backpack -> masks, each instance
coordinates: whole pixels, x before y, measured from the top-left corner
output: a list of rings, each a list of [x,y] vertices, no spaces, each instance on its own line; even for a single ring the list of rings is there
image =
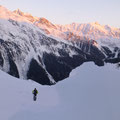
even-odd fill
[[[35,96],[39,93],[38,92],[35,88],[32,92]]]

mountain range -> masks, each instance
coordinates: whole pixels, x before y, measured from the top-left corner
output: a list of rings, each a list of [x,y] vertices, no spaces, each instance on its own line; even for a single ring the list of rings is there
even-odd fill
[[[13,76],[24,79],[31,79],[43,85],[52,85],[68,77],[71,71],[85,62],[93,62],[99,66],[103,66],[107,63],[116,63],[120,62],[120,29],[111,27],[108,25],[101,25],[97,22],[84,24],[74,23],[66,25],[57,25],[52,23],[45,18],[35,17],[30,14],[25,13],[18,9],[14,11],[10,11],[2,6],[0,6],[0,69],[4,71]]]

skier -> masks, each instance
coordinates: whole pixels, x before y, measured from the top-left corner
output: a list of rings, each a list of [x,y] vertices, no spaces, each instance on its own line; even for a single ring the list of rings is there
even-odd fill
[[[36,101],[38,92],[36,88],[32,91],[33,95],[33,100]]]

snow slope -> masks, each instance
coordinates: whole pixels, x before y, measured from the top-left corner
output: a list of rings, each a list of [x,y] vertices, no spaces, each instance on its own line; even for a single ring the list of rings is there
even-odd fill
[[[20,80],[9,75],[1,71],[0,72],[0,93],[1,97],[0,104],[0,119],[3,120],[41,120],[39,119],[46,120],[119,120],[120,116],[120,103],[119,105],[120,97],[120,93],[119,95],[120,87],[120,79],[119,75],[120,71],[114,66],[110,64],[105,65],[107,66],[101,67],[94,66],[93,63],[85,63],[80,67],[76,68],[71,74],[69,78],[63,82],[61,82],[54,86],[48,87],[50,86],[43,86],[29,80],[28,81],[24,80]],[[36,102],[32,101],[32,93],[31,93],[34,88],[35,87],[37,88],[39,92],[38,99]]]

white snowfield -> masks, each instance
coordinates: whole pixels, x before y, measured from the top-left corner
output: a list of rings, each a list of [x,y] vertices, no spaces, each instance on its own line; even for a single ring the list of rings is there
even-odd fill
[[[0,96],[1,94],[0,101],[0,120],[119,120],[120,118],[120,78],[119,73],[120,75],[120,70],[118,69],[113,65],[109,64],[103,67],[98,67],[92,63],[86,63],[74,70],[73,71],[68,79],[61,82],[54,86],[43,86],[29,80],[28,81],[15,78],[1,71],[0,72]],[[32,91],[35,87],[37,88],[39,92],[37,101],[33,101],[32,97]]]

